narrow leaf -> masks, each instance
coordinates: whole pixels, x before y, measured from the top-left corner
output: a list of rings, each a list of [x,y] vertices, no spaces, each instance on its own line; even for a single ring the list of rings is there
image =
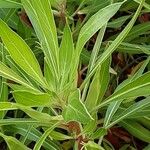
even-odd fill
[[[18,150],[16,149],[25,150],[32,150],[28,148],[23,144],[15,138],[10,136],[7,136],[1,133],[0,132],[0,136],[3,137],[7,144],[10,150]]]
[[[46,86],[44,81],[43,80],[43,76],[39,65],[37,60],[32,51],[29,47],[24,41],[21,37],[20,37],[13,31],[8,27],[6,23],[4,23],[1,19],[0,22],[0,35],[4,43],[7,48],[8,51],[12,58],[17,64],[18,65],[28,74],[34,79],[38,82],[42,84],[44,86]]]
[[[127,131],[136,137],[141,140],[149,143],[150,141],[150,131],[145,128],[138,123],[132,120],[128,120],[120,122],[120,125],[124,127]]]

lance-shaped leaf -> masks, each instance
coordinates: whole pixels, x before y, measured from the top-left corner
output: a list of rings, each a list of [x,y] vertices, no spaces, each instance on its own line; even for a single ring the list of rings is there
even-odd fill
[[[23,7],[24,7],[30,19],[33,26],[38,37],[45,55],[48,65],[52,72],[54,78],[58,79],[59,77],[59,53],[57,35],[56,28],[52,11],[51,7],[50,2],[49,0],[22,0]]]
[[[106,113],[104,121],[104,126],[107,126],[113,117],[113,116],[117,111],[122,101],[113,101],[109,106]],[[131,82],[135,80],[136,79],[141,76],[145,69],[145,68],[149,62],[150,58],[148,56],[148,59],[144,61],[143,65],[141,67],[134,75],[127,79],[119,85],[115,91],[116,91],[122,88],[127,85]],[[140,111],[139,113],[141,113]]]
[[[31,129],[29,133],[28,130],[29,130],[29,125],[25,124],[24,125],[23,124],[19,125],[12,125],[4,126],[5,131],[9,131],[10,133],[10,128],[13,133],[22,135],[23,137],[26,136],[27,132],[28,132],[28,134],[27,139],[31,141],[35,141],[35,142],[39,140],[42,135],[42,133],[37,129],[33,127]],[[57,145],[54,141],[47,139],[43,142],[43,145],[42,146],[47,149],[52,150],[63,150],[58,146],[60,145]],[[49,124],[48,128],[50,126]],[[26,121],[25,119],[24,121]],[[52,123],[51,125],[53,125]]]
[[[18,2],[13,0],[0,0],[0,8],[21,8],[22,7],[21,3]]]
[[[48,122],[46,123],[50,122],[49,123],[53,120],[53,121],[57,120],[56,121],[62,120],[62,116],[58,116],[54,117],[56,116],[53,117],[46,113],[42,113],[31,108],[27,106],[24,106],[20,104],[16,103],[4,102],[0,102],[0,111],[9,110],[15,110],[19,109],[23,111],[29,116],[34,119],[38,120],[42,122]]]
[[[68,74],[71,70],[69,69],[71,69],[71,65],[72,57],[74,52],[74,48],[72,34],[70,28],[68,24],[67,23],[64,29],[64,33],[63,35],[61,44],[60,49],[60,62],[59,60],[60,66],[61,81],[61,85],[62,87],[68,78]]]
[[[90,110],[97,106],[97,104],[99,104],[102,100],[105,93],[107,89],[109,81],[109,73],[110,59],[107,59],[97,70],[96,74],[95,74],[91,84],[90,85],[87,97],[85,102],[86,106],[88,109],[89,110]]]
[[[45,86],[45,82],[43,80],[43,76],[39,65],[37,60],[32,51],[29,47],[24,41],[24,40],[20,37],[13,31],[8,27],[6,23],[1,20],[0,21],[0,36],[2,39],[8,51],[12,58],[17,64],[18,65],[29,75],[39,83],[44,86]]]
[[[136,137],[141,140],[149,143],[150,141],[150,131],[149,130],[145,128],[137,122],[132,120],[128,120],[120,122],[120,125],[124,127],[127,131]]]
[[[100,29],[106,24],[109,20],[119,9],[123,3],[124,2],[119,2],[121,3],[115,3],[108,6],[100,10],[89,19],[81,29],[79,35],[76,47],[76,52],[74,58],[76,61],[72,64],[73,70],[73,77],[77,76],[75,75],[79,61],[80,54],[84,46],[89,39]]]
[[[79,53],[80,53],[82,49],[85,44],[99,29],[106,24],[113,15],[118,11],[120,7],[123,3],[122,2],[120,3],[115,3],[108,6],[100,10],[90,18],[87,22],[82,28],[79,34],[78,40],[77,42],[77,46],[76,48]]]
[[[67,121],[76,121],[80,122],[84,124],[88,123],[91,119],[92,121],[92,118],[90,114],[88,112],[84,104],[81,102],[80,97],[80,92],[81,91],[77,90],[72,93],[70,95],[68,99],[68,103],[66,107],[64,108],[63,112],[63,116],[66,122]]]
[[[50,134],[54,129],[54,128],[58,126],[59,123],[60,125],[60,122],[58,122],[56,123],[46,130],[44,133],[36,143],[33,150],[40,150],[42,145],[43,145],[43,144],[45,140]]]
[[[103,102],[100,105],[96,106],[95,110],[96,109],[97,109],[106,105],[112,102],[113,101],[118,100],[122,100],[135,97],[140,96],[145,96],[150,94],[150,72],[148,72],[144,74],[140,77],[134,80],[125,86],[124,86],[120,89],[115,92]]]
[[[10,150],[15,150],[19,149],[24,150],[32,150],[28,148],[22,143],[15,138],[10,136],[7,136],[0,132],[0,136],[3,137],[7,144]]]
[[[84,88],[82,87],[89,81],[92,76],[96,71],[99,66],[109,57],[111,56],[109,55],[113,54],[111,53],[115,51],[124,39],[128,34],[135,22],[142,8],[144,0],[142,0],[135,14],[131,20],[128,24],[124,29],[117,37],[112,43],[104,52],[99,59],[98,59],[96,64],[93,69],[88,75],[82,84],[80,88]]]
[[[145,108],[149,106],[150,106],[150,97],[147,98],[142,100],[141,101],[134,104],[129,107],[123,111],[118,113],[117,112],[115,116],[114,114],[114,116],[111,123],[106,127],[108,128],[112,126],[126,118],[132,117],[132,115],[136,115],[137,112],[141,111]]]
[[[28,89],[32,89],[37,90],[33,88],[35,87],[30,86],[28,82],[27,82],[15,72],[10,68],[5,65],[4,63],[0,62],[0,76],[1,76],[5,78],[16,82],[25,86],[26,87],[30,88]]]

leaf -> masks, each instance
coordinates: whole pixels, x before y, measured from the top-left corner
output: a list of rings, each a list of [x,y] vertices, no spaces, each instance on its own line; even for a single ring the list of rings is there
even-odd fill
[[[0,22],[0,35],[4,43],[7,48],[8,51],[12,58],[17,64],[18,65],[28,74],[34,79],[38,82],[45,87],[46,86],[45,84],[41,70],[37,60],[34,55],[32,51],[29,47],[24,41],[24,40],[20,38],[17,34],[8,27],[6,23],[4,23],[1,19]]]
[[[112,118],[118,109],[122,101],[117,101],[110,103],[109,107],[108,107],[105,115],[103,127],[105,127],[109,124],[112,119]]]
[[[104,150],[104,148],[92,141],[87,141],[89,142],[84,145],[84,146],[86,149],[87,150]]]
[[[104,128],[100,128],[98,129],[92,134],[91,138],[94,139],[100,139],[98,138],[102,137],[107,134],[107,130]]]
[[[97,70],[96,74],[95,74],[93,79],[90,85],[89,89],[85,103],[85,104],[89,111],[90,110],[97,106],[101,102],[106,91],[108,87],[109,80],[110,76],[109,78],[109,73],[110,59],[107,59]]]
[[[54,131],[54,130],[50,132],[49,137],[55,140],[61,141],[62,140],[68,140],[73,139],[73,137],[63,134],[60,132]]]
[[[114,115],[118,109],[122,101],[115,101],[111,103],[110,104],[107,110],[104,121],[104,127],[107,126],[112,119]],[[149,62],[150,58],[146,59],[148,60],[145,60],[143,64],[139,70],[132,76],[120,84],[115,91],[117,91],[127,85],[134,80],[141,76],[144,71],[145,68]],[[136,114],[137,116],[137,113]]]
[[[29,88],[30,89],[32,89],[37,90],[35,88],[30,85],[28,84],[30,83],[28,83],[21,77],[17,74],[11,69],[4,64],[5,63],[0,62],[0,76],[1,76],[7,79],[14,81],[23,85]]]
[[[60,122],[58,122],[52,126],[45,131],[44,133],[36,143],[33,150],[40,150],[42,145],[43,145],[44,142],[48,135],[53,131],[55,127],[57,127]]]
[[[143,150],[149,150],[150,149],[150,145],[149,143],[146,147],[145,146]]]
[[[71,64],[72,58],[74,51],[74,47],[72,35],[70,28],[67,22],[66,25],[64,29],[64,32],[61,43],[59,55],[60,61],[59,59],[60,66],[61,82],[61,86],[64,86],[64,85],[66,82],[68,78],[68,75],[71,70]],[[60,87],[60,88],[61,89],[62,87]]]
[[[0,102],[5,102],[8,98],[8,88],[6,84],[4,83],[7,82],[7,79],[4,79],[3,77],[1,78],[0,79]],[[2,60],[1,61],[5,63],[6,62],[5,55],[5,50],[3,46],[2,51]],[[6,113],[7,112],[1,112],[0,114],[0,118],[4,118],[4,117]]]
[[[123,3],[116,3],[112,4],[100,10],[89,19],[85,25],[81,28],[78,39],[76,49],[79,54],[80,54],[81,51],[86,42],[103,26],[107,23],[112,16],[118,11],[120,7]]]
[[[117,37],[112,43],[104,52],[99,59],[98,59],[96,64],[92,71],[90,72],[80,87],[81,90],[83,87],[90,79],[96,71],[99,66],[113,53],[111,52],[114,52],[125,38],[131,29],[135,22],[142,8],[144,0],[142,0],[135,14],[131,20],[128,24],[124,29]]]
[[[142,75],[146,67],[150,61],[150,57],[148,57],[143,63],[139,70],[132,76],[127,79],[124,81],[117,87],[115,91],[117,91],[125,86],[136,79]]]
[[[57,120],[61,121],[62,120],[62,116],[50,116],[50,115],[46,113],[42,113],[31,108],[27,106],[24,106],[20,104],[16,103],[4,102],[0,102],[0,111],[7,110],[15,110],[19,109],[23,111],[29,116],[34,119],[40,121],[44,123],[44,122],[46,123],[50,122],[49,123],[53,121],[59,121]]]
[[[58,44],[57,33],[53,15],[51,7],[50,2],[49,0],[21,0],[21,1],[26,12],[29,17],[37,35],[40,42],[41,46],[46,58],[48,64],[51,72],[52,72],[53,76],[53,78],[57,79],[58,82],[59,76],[59,53]]]
[[[10,129],[13,129],[11,131],[13,132],[11,133],[19,134],[23,136],[26,136],[27,132],[28,132],[29,126],[25,124],[23,125],[17,125],[5,126],[4,128],[5,130],[10,132]],[[42,135],[42,133],[35,128],[33,126],[28,134],[27,139],[31,141],[35,141],[35,142],[39,140]],[[43,143],[43,147],[50,150],[61,150],[61,149],[57,144],[52,141],[48,139],[46,139]]]
[[[127,131],[137,138],[141,140],[149,143],[150,141],[150,131],[145,128],[138,123],[132,120],[128,120],[120,122],[120,125],[124,127]]]
[[[68,103],[66,107],[64,109],[62,114],[65,120],[65,121],[69,122],[67,121],[76,121],[80,122],[84,124],[87,124],[91,119],[92,121],[92,118],[90,114],[88,112],[85,106],[81,101],[79,95],[80,97],[80,92],[81,91],[77,90],[72,93],[70,95],[68,99]]]
[[[125,22],[126,21],[132,16],[128,15],[127,16],[123,16],[116,19],[108,23],[107,27],[112,28],[113,28],[117,29],[121,27]]]
[[[144,22],[146,23],[142,23],[134,26],[131,30],[127,36],[124,40],[124,42],[128,42],[133,41],[133,40],[141,35],[146,34],[150,27],[150,22]],[[110,37],[110,40],[114,39],[118,36],[117,35],[113,35],[115,36]]]
[[[76,62],[72,64],[74,69],[73,70],[73,76],[74,78],[77,68],[80,54],[83,48],[86,43],[99,29],[105,25],[114,14],[118,11],[120,7],[123,3],[123,2],[119,3],[115,3],[108,6],[100,10],[89,19],[81,29],[79,35],[76,46],[76,52],[74,58],[75,60],[76,58]]]
[[[127,118],[133,115],[137,115],[135,114],[140,110],[142,110],[147,107],[150,106],[150,97],[147,97],[147,98],[140,101],[132,105],[120,113],[116,115],[114,115],[114,116],[111,123],[106,127],[108,128],[121,121],[122,120]]]
[[[22,7],[21,3],[19,3],[14,0],[0,0],[0,8],[21,8]]]
[[[150,77],[150,72],[148,72],[144,74],[138,78],[134,80],[125,86],[115,92],[103,102],[99,105],[94,108],[97,109],[108,104],[113,101],[118,100],[122,100],[135,97],[140,96],[142,96],[149,95],[150,91],[150,80],[149,75]]]
[[[17,149],[24,150],[32,150],[28,148],[23,144],[15,138],[10,136],[7,136],[3,134],[0,132],[0,136],[3,137],[7,144],[10,150],[19,150]]]
[[[89,62],[87,73],[88,76],[89,73],[93,68],[97,59],[102,43],[102,39],[103,41],[104,34],[106,30],[107,24],[105,24],[100,30],[96,39],[96,41],[93,48]],[[86,82],[88,83],[86,84],[84,89],[82,93],[82,99],[84,102],[87,95],[87,93],[89,86],[90,82]],[[95,101],[97,101],[96,99]]]
[[[89,135],[94,134],[92,133],[96,130],[97,126],[98,117],[97,116],[97,112],[96,112],[91,115],[93,119],[94,120],[89,121],[88,124],[85,125],[82,132],[84,134],[88,134]]]
[[[26,125],[31,125],[42,126],[40,125],[45,126],[49,126],[49,123],[45,123],[38,121],[34,119],[28,118],[14,118],[16,119],[12,118],[8,118],[10,119],[0,119],[0,126],[4,126],[5,125],[6,126],[11,125],[15,126],[13,125],[18,125],[23,126],[26,121]]]
[[[122,42],[118,48],[117,51],[122,52],[124,52],[132,54],[139,54],[144,53],[148,55],[150,54],[150,47],[147,45],[132,44],[128,43]],[[139,38],[138,38],[139,40],[141,39]]]
[[[40,93],[35,93],[19,89],[21,90],[17,91],[19,90],[11,92],[13,93],[13,97],[14,97],[16,102],[25,106],[36,107],[46,106],[50,107],[52,104],[52,95],[46,93],[38,92]]]

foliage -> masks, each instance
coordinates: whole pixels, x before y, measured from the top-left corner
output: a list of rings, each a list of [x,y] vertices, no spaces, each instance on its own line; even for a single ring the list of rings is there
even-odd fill
[[[113,148],[106,136],[111,129],[118,126],[123,128],[135,137],[141,140],[146,144],[150,142],[150,87],[149,56],[150,52],[149,39],[149,21],[141,23],[139,16],[150,11],[150,5],[148,1],[140,0],[129,1],[123,0],[107,0],[99,2],[99,0],[67,0],[0,0],[0,61],[0,120],[1,130],[0,128],[1,143],[5,141],[9,149],[31,149],[38,150],[42,149],[51,150],[73,149],[78,150],[82,149],[89,150],[100,150]],[[134,66],[127,80],[123,75],[119,74],[122,70],[116,70],[120,66],[115,66],[113,56],[114,52],[121,54],[128,58],[141,55],[145,58]],[[135,145],[124,145],[121,149],[133,148]],[[122,76],[124,77],[122,81],[114,82]],[[94,39],[94,44],[90,45],[91,39]],[[82,80],[81,75],[86,76]]]

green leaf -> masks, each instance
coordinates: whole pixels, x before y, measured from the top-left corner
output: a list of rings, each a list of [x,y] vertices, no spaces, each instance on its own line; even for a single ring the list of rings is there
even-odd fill
[[[149,150],[150,148],[150,144],[149,144],[142,150]]]
[[[74,68],[73,73],[73,77],[74,77],[76,72],[77,66],[79,62],[78,63],[79,59],[78,61],[81,52],[84,46],[89,39],[101,28],[105,25],[114,14],[118,11],[120,7],[123,3],[123,2],[119,3],[115,3],[108,6],[100,10],[89,19],[81,29],[79,35],[76,46],[76,52],[74,58],[75,60],[76,58],[76,63],[74,63],[72,64]]]
[[[44,122],[46,123],[50,122],[49,123],[53,121],[59,121],[63,119],[62,116],[50,116],[50,115],[46,113],[42,113],[31,108],[27,106],[24,106],[20,104],[16,103],[4,102],[0,102],[0,111],[7,110],[14,110],[19,109],[23,111],[29,116],[34,119],[35,119],[44,123]]]
[[[107,27],[112,28],[113,28],[117,29],[121,27],[125,22],[126,21],[132,16],[129,15],[127,16],[123,16],[116,19],[108,23]]]
[[[146,67],[150,61],[150,57],[148,57],[143,63],[139,70],[132,76],[127,79],[124,81],[117,87],[115,91],[117,91],[125,86],[136,79],[142,75]]]
[[[29,126],[25,124],[23,125],[13,125],[5,126],[4,129],[5,130],[10,132],[10,129],[12,129],[11,132],[17,134],[19,134],[23,136],[26,136],[27,132],[29,133],[28,134],[27,139],[31,141],[35,141],[35,142],[39,140],[42,135],[42,133],[35,128],[33,126],[30,131],[30,132],[28,132],[29,127]],[[61,148],[56,144],[52,141],[48,139],[46,139],[43,143],[43,147],[50,150],[61,150]]]
[[[64,29],[64,33],[62,39],[60,49],[60,54],[59,52],[60,58],[59,62],[60,64],[61,83],[61,86],[65,86],[63,85],[65,84],[67,79],[68,79],[68,74],[71,70],[72,69],[71,66],[72,57],[74,52],[74,47],[72,35],[70,28],[67,22],[66,25]],[[61,90],[61,87],[60,88]]]
[[[94,120],[89,121],[88,124],[85,125],[82,132],[84,134],[88,134],[89,135],[94,134],[92,133],[96,130],[97,126],[97,122],[98,120],[97,116],[97,112],[96,112],[92,114],[92,117]]]
[[[112,4],[100,10],[89,19],[85,25],[81,28],[78,39],[76,49],[78,53],[79,55],[81,51],[85,44],[99,29],[106,24],[113,15],[118,11],[120,7],[123,3],[115,3],[113,4]]]
[[[98,129],[92,134],[91,138],[94,139],[98,139],[103,136],[107,134],[107,130],[104,128],[100,128]]]
[[[46,93],[38,92],[40,93],[35,93],[19,89],[21,90],[17,91],[19,90],[11,92],[13,93],[13,97],[14,97],[16,102],[25,106],[36,107],[46,106],[50,107],[52,104],[52,95]]]
[[[150,49],[149,45],[146,45],[134,44],[122,42],[118,48],[117,51],[121,52],[125,52],[131,54],[139,54],[144,53],[148,55],[150,54]],[[138,38],[139,40],[141,39],[139,38]]]
[[[92,76],[96,71],[99,66],[113,53],[111,52],[114,52],[125,38],[128,34],[135,22],[142,8],[144,0],[142,0],[135,14],[131,20],[128,24],[124,29],[117,37],[112,43],[104,52],[99,59],[98,59],[96,64],[92,71],[90,72],[80,87],[82,89],[85,84],[89,81]]]
[[[49,134],[53,131],[55,127],[57,127],[60,122],[58,122],[52,126],[45,131],[44,133],[36,143],[33,150],[40,150],[42,145],[43,145],[44,142],[47,137],[48,135],[49,137]]]
[[[3,134],[0,132],[0,136],[3,137],[7,144],[10,150],[19,150],[17,149],[24,150],[32,150],[28,148],[23,144],[15,138],[10,136],[7,136]]]
[[[54,131],[54,130],[50,132],[49,137],[55,140],[61,141],[62,140],[68,140],[73,139],[73,137],[63,134],[60,132]]]
[[[140,96],[142,96],[149,95],[150,91],[150,80],[149,75],[150,77],[150,72],[148,72],[144,74],[140,77],[134,80],[125,86],[115,92],[103,102],[99,105],[94,108],[97,109],[108,104],[113,101],[118,100],[122,100],[135,97]]]
[[[127,36],[124,41],[127,42],[133,41],[133,40],[141,35],[146,34],[150,27],[150,22],[144,22],[146,23],[142,23],[134,26],[131,30]],[[118,34],[113,36],[109,39],[111,40],[116,38]]]
[[[104,150],[104,148],[92,141],[87,141],[89,142],[84,145],[84,146],[86,149],[87,150]]]
[[[109,124],[112,119],[112,118],[118,109],[121,103],[121,101],[114,101],[116,102],[112,102],[107,109],[104,120],[104,122],[103,126],[105,127]]]
[[[122,101],[114,101],[116,102],[112,102],[109,106],[106,113],[104,121],[104,127],[107,126],[112,119],[114,115],[118,109]],[[119,85],[115,91],[116,91],[122,88],[127,85],[134,80],[141,76],[145,69],[145,68],[149,62],[150,58],[148,56],[148,59],[143,62],[143,64],[137,72],[132,76]],[[139,112],[140,113],[141,115],[141,112]],[[144,111],[143,109],[142,113],[143,111]],[[143,116],[143,113],[142,114]]]
[[[88,112],[84,104],[81,102],[80,97],[80,92],[81,91],[77,90],[72,93],[70,95],[68,99],[68,103],[66,107],[64,109],[62,114],[66,122],[67,121],[76,121],[80,122],[84,124],[87,124],[91,119],[92,121],[92,118],[90,114]]]
[[[17,74],[15,73],[17,72],[15,72],[4,64],[5,63],[0,62],[0,76],[4,77],[5,78],[16,82],[25,86],[26,87],[30,88],[28,89],[32,89],[37,90],[35,88],[30,85],[28,84],[30,83],[28,83],[21,77]]]
[[[97,106],[97,104],[101,104],[99,103],[101,102],[106,91],[108,87],[109,80],[110,76],[109,78],[109,73],[110,59],[107,59],[97,70],[96,74],[95,74],[93,79],[90,85],[87,97],[85,103],[85,104],[89,111],[90,110]]]
[[[8,98],[8,93],[9,95],[8,91],[8,88],[6,84],[5,84],[7,81],[7,79],[6,79],[2,77],[1,79],[0,77],[0,102],[5,102]],[[3,45],[2,52],[2,60],[1,61],[5,63],[6,61],[5,54],[5,50]],[[4,118],[6,112],[1,112],[0,114],[0,118]]]
[[[107,24],[105,24],[100,30],[96,39],[96,41],[93,48],[89,62],[89,64],[87,74],[88,75],[89,73],[93,68],[97,59],[102,43],[102,39],[103,41],[104,34],[106,30]],[[91,82],[87,82],[87,84],[86,84],[84,89],[82,93],[82,100],[84,101],[87,95],[88,87],[89,89],[89,83]]]
[[[47,126],[48,128],[49,124],[50,123],[45,123],[38,121],[34,119],[28,118],[11,118],[7,119],[0,119],[0,126],[2,126],[6,125],[4,126],[9,125],[18,125],[23,126],[26,121],[26,125],[31,125],[42,126],[40,125],[45,126]]]
[[[150,131],[145,128],[138,123],[132,120],[128,120],[120,122],[120,125],[124,127],[127,131],[137,138],[141,140],[149,143],[150,141]]]
[[[29,47],[24,41],[24,40],[20,38],[17,34],[8,27],[6,23],[4,23],[1,19],[0,21],[0,35],[4,43],[7,48],[8,51],[12,58],[17,64],[18,65],[28,74],[34,79],[38,82],[45,87],[46,86],[44,81],[43,80],[43,76],[39,65],[37,60],[32,51]]]
[[[136,115],[137,112],[142,110],[147,107],[150,106],[150,97],[147,98],[142,100],[141,101],[134,104],[129,107],[120,113],[116,115],[114,115],[114,116],[111,123],[106,127],[108,128],[119,122],[124,119],[133,116],[131,115]]]
[[[21,0],[21,1],[26,12],[29,17],[37,35],[39,39],[42,49],[44,52],[47,62],[52,73],[54,78],[58,80],[59,78],[59,53],[58,44],[57,33],[53,15],[51,7],[50,2],[49,0]]]
[[[0,0],[0,8],[21,8],[22,7],[21,3],[17,2],[14,0]]]

